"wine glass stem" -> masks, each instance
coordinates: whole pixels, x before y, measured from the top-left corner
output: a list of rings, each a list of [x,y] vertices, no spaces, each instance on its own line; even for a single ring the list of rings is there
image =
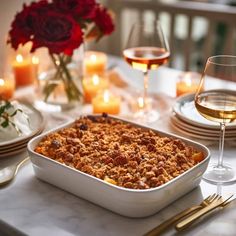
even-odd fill
[[[146,110],[147,108],[147,97],[148,83],[148,70],[143,73],[144,75],[144,84],[143,99],[143,109]]]
[[[220,133],[219,148],[219,154],[217,167],[220,168],[224,167],[223,166],[223,156],[224,146],[225,130],[225,123],[220,123]]]

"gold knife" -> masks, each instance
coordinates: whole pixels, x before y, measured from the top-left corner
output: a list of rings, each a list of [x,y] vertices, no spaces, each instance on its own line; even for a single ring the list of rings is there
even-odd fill
[[[204,215],[221,206],[223,207],[230,203],[232,201],[228,201],[233,195],[230,196],[230,197],[225,200],[224,200],[221,198],[213,202],[209,205],[200,210],[186,218],[175,226],[176,230],[179,231],[180,231],[186,228],[193,223],[199,218]]]
[[[215,200],[218,196],[217,194],[214,194],[210,195],[206,198],[198,205],[196,205],[186,209],[179,213],[173,216],[162,223],[146,233],[142,236],[155,236],[159,235],[164,231],[169,228],[169,226],[173,225],[174,224],[178,221],[187,216],[194,213],[198,210],[208,205]]]
[[[195,206],[193,207],[192,207],[183,211],[184,212],[179,213],[176,215],[172,217],[166,221],[165,221],[145,234],[142,236],[155,236],[159,235],[170,226],[175,223],[182,218],[188,215],[193,213],[197,210],[201,209],[201,206]]]

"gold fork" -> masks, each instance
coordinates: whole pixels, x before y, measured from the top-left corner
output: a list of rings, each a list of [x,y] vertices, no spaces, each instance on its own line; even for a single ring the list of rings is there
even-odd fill
[[[232,195],[225,200],[223,200],[221,196],[218,195],[214,200],[212,203],[205,207],[194,213],[188,217],[184,219],[184,220],[177,224],[175,228],[179,231],[184,229],[191,225],[193,223],[202,216],[217,208],[218,207],[224,207],[229,204],[232,200],[229,200],[234,196]]]
[[[150,231],[145,234],[144,236],[153,236],[160,235],[160,233],[167,229],[169,226],[175,223],[179,220],[188,215],[197,211],[198,210],[203,208],[207,206],[217,198],[219,196],[216,194],[214,194],[209,196],[205,199],[198,205],[190,207],[179,213],[170,218],[159,225]]]

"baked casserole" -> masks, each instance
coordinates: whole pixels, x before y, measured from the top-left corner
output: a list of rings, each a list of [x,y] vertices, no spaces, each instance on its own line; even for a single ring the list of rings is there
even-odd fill
[[[204,159],[203,153],[192,146],[177,138],[160,136],[158,133],[146,128],[141,128],[132,124],[113,118],[104,114],[101,116],[87,116],[77,119],[71,126],[47,135],[39,142],[35,148],[36,152],[54,160],[115,185],[126,188],[137,189],[147,189],[159,186],[167,182],[193,167]]]

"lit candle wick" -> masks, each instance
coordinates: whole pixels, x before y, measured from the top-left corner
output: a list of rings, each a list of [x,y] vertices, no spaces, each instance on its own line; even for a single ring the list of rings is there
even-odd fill
[[[192,85],[191,78],[190,77],[186,77],[185,80],[186,85],[189,87]]]
[[[103,99],[105,103],[109,103],[109,96],[110,98],[109,93],[108,91],[105,91],[103,97]]]
[[[97,60],[97,56],[93,54],[90,56],[91,61],[96,62]]]
[[[32,59],[32,63],[36,65],[39,64],[39,58],[35,56],[33,56]]]
[[[19,63],[22,63],[23,61],[23,56],[20,54],[19,53],[16,57],[16,61]]]
[[[138,100],[138,106],[140,109],[144,108],[144,99],[141,97],[139,97]]]
[[[1,77],[0,79],[0,86],[3,86],[5,83],[3,79]]]
[[[99,77],[97,76],[99,75],[94,75],[92,78],[93,83],[94,85],[98,85],[100,81]]]

